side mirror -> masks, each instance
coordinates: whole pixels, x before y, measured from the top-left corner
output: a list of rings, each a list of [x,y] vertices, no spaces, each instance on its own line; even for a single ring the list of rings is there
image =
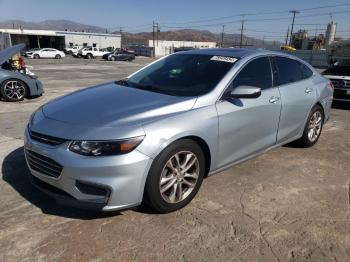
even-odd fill
[[[228,94],[228,97],[233,98],[258,98],[261,94],[261,88],[257,87],[250,86],[246,86],[242,85],[235,88]]]

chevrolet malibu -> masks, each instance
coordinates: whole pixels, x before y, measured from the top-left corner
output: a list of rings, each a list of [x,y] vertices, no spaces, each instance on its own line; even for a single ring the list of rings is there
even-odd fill
[[[333,93],[332,84],[309,65],[294,56],[270,51],[242,49],[203,49],[177,53],[158,60],[134,73],[125,79],[92,87],[69,94],[52,101],[38,109],[31,117],[25,132],[25,157],[31,173],[32,184],[55,198],[58,203],[106,211],[125,209],[145,203],[161,214],[183,208],[195,197],[205,176],[213,174],[279,146],[295,141],[302,147],[312,147],[319,139],[323,124],[329,119]]]

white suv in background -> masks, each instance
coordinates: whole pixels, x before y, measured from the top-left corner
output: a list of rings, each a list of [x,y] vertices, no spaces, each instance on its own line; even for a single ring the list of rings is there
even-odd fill
[[[32,49],[28,51],[25,53],[26,57],[35,59],[44,58],[51,58],[60,59],[64,57],[65,57],[65,53],[56,49],[50,48],[43,48],[41,49]]]
[[[106,50],[97,48],[98,47],[87,47],[80,49],[78,52],[78,56],[85,57],[83,58],[91,59],[97,57],[101,57],[105,54],[110,53]]]

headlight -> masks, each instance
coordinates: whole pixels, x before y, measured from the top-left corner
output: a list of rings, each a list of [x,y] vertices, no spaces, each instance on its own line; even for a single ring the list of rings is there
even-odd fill
[[[136,148],[142,141],[144,137],[137,137],[128,139],[111,141],[73,141],[69,146],[69,150],[78,154],[89,156],[107,156],[125,154],[130,152]]]

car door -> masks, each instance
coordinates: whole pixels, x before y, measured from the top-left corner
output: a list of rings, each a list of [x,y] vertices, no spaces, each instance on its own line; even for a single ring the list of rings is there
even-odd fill
[[[258,152],[272,146],[276,143],[276,139],[281,108],[280,96],[278,88],[274,87],[272,73],[269,58],[265,56],[253,59],[247,63],[235,77],[226,92],[228,92],[239,86],[252,86],[261,88],[261,95],[257,98],[240,98],[219,100],[216,104],[219,122],[219,147],[218,156],[219,161],[218,166],[219,168]]]
[[[48,56],[47,52],[48,54],[47,49],[43,49],[39,51],[39,54],[41,58],[47,58]]]
[[[301,134],[310,111],[316,99],[316,90],[314,86],[314,76],[312,71],[305,65],[298,60],[280,56],[275,56],[273,59],[275,79],[281,95],[282,107],[279,128],[277,137],[277,141],[280,142],[286,141],[292,139]]]
[[[57,52],[57,50],[53,49],[48,49],[47,56],[48,54],[48,58],[54,58],[56,56]]]

